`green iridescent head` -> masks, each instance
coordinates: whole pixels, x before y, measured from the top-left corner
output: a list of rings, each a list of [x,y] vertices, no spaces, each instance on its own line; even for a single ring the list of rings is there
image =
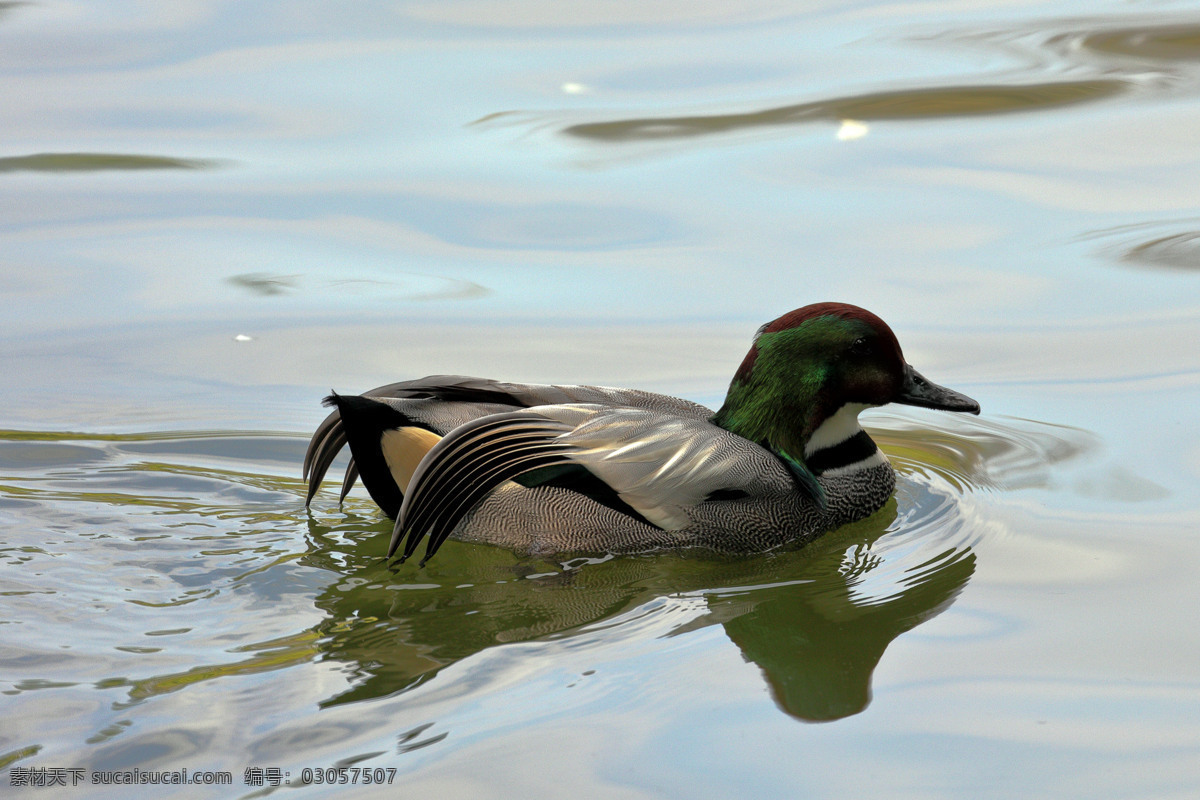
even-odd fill
[[[763,326],[734,377],[724,404],[713,420],[723,428],[760,443],[784,457],[802,463],[806,443],[820,425],[846,405],[879,406],[894,402],[978,414],[979,404],[964,395],[929,382],[907,364],[895,335],[883,320],[862,308],[842,303],[819,303],[794,310]]]

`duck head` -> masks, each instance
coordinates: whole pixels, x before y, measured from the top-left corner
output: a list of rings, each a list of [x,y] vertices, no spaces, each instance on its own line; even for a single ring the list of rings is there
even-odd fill
[[[862,308],[842,303],[818,303],[794,310],[762,326],[732,380],[725,402],[713,419],[713,423],[769,448],[793,467],[800,467],[816,447],[827,447],[860,432],[856,415],[865,408],[895,403],[978,414],[981,407],[974,399],[927,380],[907,363],[895,335],[883,320]]]

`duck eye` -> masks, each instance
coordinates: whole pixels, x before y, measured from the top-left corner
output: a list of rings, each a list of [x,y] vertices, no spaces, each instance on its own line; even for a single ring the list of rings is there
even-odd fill
[[[858,338],[851,345],[850,350],[854,355],[864,356],[870,354],[870,344],[866,338]]]

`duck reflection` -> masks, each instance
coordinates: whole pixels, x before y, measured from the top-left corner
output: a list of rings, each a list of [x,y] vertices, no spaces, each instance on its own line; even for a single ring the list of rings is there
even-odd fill
[[[388,530],[340,554],[330,545],[335,530],[310,522],[315,565],[355,576],[325,590],[316,602],[330,617],[318,630],[324,657],[347,663],[355,685],[322,705],[333,706],[392,694],[434,679],[443,668],[484,649],[511,642],[575,635],[602,621],[666,595],[703,597],[708,610],[670,632],[674,636],[719,623],[747,660],[759,665],[780,709],[799,720],[822,721],[843,718],[864,710],[871,698],[871,675],[887,647],[896,637],[944,610],[965,586],[975,567],[970,548],[950,546],[925,552],[909,569],[880,554],[879,540],[897,526],[910,535],[912,519],[898,519],[895,499],[876,515],[797,550],[737,558],[695,553],[664,553],[599,561],[581,559],[562,565],[520,558],[501,549],[451,543],[422,571],[406,566],[393,569],[363,554],[380,552]],[[958,518],[943,513],[947,500],[922,487],[909,488],[917,510],[900,516],[934,521],[932,526],[958,528]],[[946,532],[923,525],[922,540],[947,541]]]
[[[968,550],[948,549],[934,558],[899,591],[883,600],[874,601],[856,596],[855,583],[864,573],[842,575],[842,580],[825,580],[819,589],[810,584],[776,586],[757,590],[732,618],[722,621],[726,634],[738,645],[746,659],[760,666],[777,705],[792,717],[813,722],[837,720],[864,711],[871,699],[871,677],[886,648],[896,637],[945,610],[966,584],[974,570],[975,555]],[[835,551],[813,561],[811,568],[818,575],[822,568],[836,568],[839,555]],[[721,607],[715,603],[714,614],[720,617]]]

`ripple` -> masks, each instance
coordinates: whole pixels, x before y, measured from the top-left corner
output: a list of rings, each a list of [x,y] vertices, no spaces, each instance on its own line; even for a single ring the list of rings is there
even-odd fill
[[[112,744],[103,744],[88,752],[84,763],[91,771],[164,768],[180,763],[196,763],[211,746],[212,740],[219,735],[217,731],[195,727],[162,728],[139,734],[129,733],[126,738],[116,739]]]
[[[398,277],[347,278],[334,274],[323,274],[318,270],[306,275],[266,273],[262,272],[237,274],[224,279],[227,283],[251,295],[261,298],[277,298],[289,295],[303,295],[326,302],[332,298],[342,298],[350,302],[386,303],[401,300],[415,301],[476,299],[493,294],[494,290],[472,281],[447,277],[402,272]]]
[[[1101,254],[1118,262],[1140,266],[1177,271],[1200,271],[1200,219],[1159,221],[1114,227],[1091,232],[1080,238],[1111,240],[1101,249]]]
[[[864,120],[914,120],[1003,114],[1050,109],[1111,98],[1127,90],[1128,84],[1122,80],[1097,79],[1081,81],[1050,82],[1022,85],[969,85],[908,89],[834,98],[743,113],[624,119],[570,125],[562,133],[579,138],[618,142],[696,137],[747,129],[793,125],[819,121]]]
[[[129,154],[95,153],[40,153],[23,156],[0,158],[0,172],[34,171],[39,172],[88,172],[118,170],[150,170],[173,169],[196,170],[216,167],[216,162],[209,160],[181,159],[172,157]]]
[[[0,441],[0,468],[26,470],[93,463],[107,459],[107,455],[102,449],[79,445],[50,442],[22,441]],[[0,432],[1,437],[5,432]]]
[[[1123,260],[1132,262],[1177,269],[1200,270],[1200,231],[1187,231],[1149,240],[1129,249],[1124,255]]]
[[[955,419],[952,428],[930,428],[903,417],[883,412],[870,418],[871,433],[902,476],[921,474],[938,476],[962,492],[979,489],[1008,490],[1050,486],[1052,482],[1052,467],[1096,451],[1100,445],[1095,435],[1081,429],[1020,419]]]
[[[1200,61],[1200,23],[1163,26],[1123,28],[1087,34],[1079,40],[1083,47],[1098,53],[1131,57],[1144,60],[1163,61]]]
[[[227,281],[254,294],[265,296],[272,296],[284,294],[296,290],[297,275],[274,275],[266,273],[244,273],[229,277]]]

